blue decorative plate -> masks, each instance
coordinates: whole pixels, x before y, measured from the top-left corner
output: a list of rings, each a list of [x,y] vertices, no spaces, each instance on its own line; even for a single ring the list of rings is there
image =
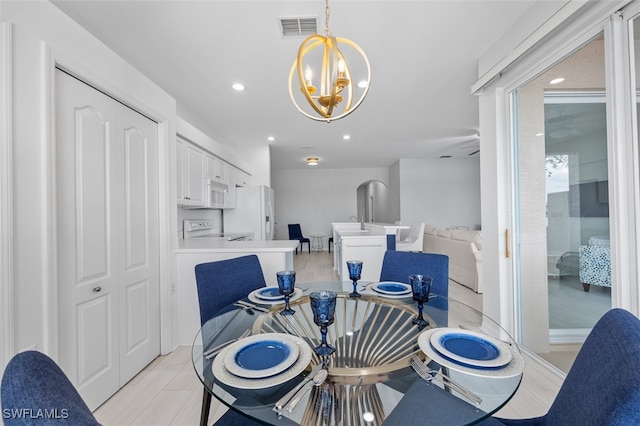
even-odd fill
[[[444,328],[433,333],[430,339],[430,343],[434,349],[444,356],[454,361],[473,367],[492,368],[501,367],[507,364],[511,361],[512,355],[508,345],[498,339],[485,335],[471,331],[459,329]]]
[[[286,337],[295,343],[299,350],[299,355],[296,361],[292,365],[281,372],[271,376],[260,378],[246,378],[235,375],[229,372],[224,364],[230,352],[228,351],[233,348],[229,346],[223,349],[218,356],[213,359],[212,370],[215,379],[227,385],[242,389],[264,389],[284,383],[297,377],[309,364],[314,354],[313,349],[302,339],[296,336],[285,334]]]
[[[469,364],[469,360],[467,363],[456,361],[441,354],[431,343],[431,338],[434,333],[444,330],[453,331],[459,331],[462,329],[446,328],[432,328],[423,331],[418,337],[418,346],[427,357],[439,364],[452,370],[462,372],[469,375],[479,377],[506,378],[521,376],[525,367],[525,362],[524,358],[515,345],[514,346],[501,342],[505,347],[504,352],[511,352],[511,361],[505,365],[497,367],[480,367]]]
[[[398,282],[384,281],[384,282],[375,283],[371,287],[374,291],[381,294],[390,295],[402,295],[411,293],[411,286],[407,284]]]
[[[287,334],[279,333],[268,333],[248,337],[233,344],[225,357],[224,364],[227,369],[230,373],[240,377],[249,378],[259,378],[268,377],[280,373],[291,366],[298,359],[299,353],[299,348],[295,341],[289,338]]]
[[[265,300],[279,300],[284,299],[284,295],[280,294],[279,287],[265,287],[255,291],[254,295],[255,294],[257,298]]]

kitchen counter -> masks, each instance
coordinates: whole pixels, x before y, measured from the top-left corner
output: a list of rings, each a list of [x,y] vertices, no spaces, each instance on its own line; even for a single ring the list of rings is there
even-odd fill
[[[342,223],[332,223],[334,243],[334,268],[342,280],[348,280],[349,278],[346,260],[360,260],[364,261],[361,277],[362,281],[379,281],[382,260],[387,249],[387,235],[395,235],[401,229],[408,229],[410,226],[384,223],[364,223],[365,230],[362,230],[360,222],[344,222]]]
[[[192,345],[194,337],[200,328],[199,308],[195,275],[195,266],[202,263],[228,259],[253,254],[258,256],[267,286],[277,286],[276,271],[293,270],[293,253],[299,244],[297,240],[247,241],[230,241],[222,239],[194,238],[180,240],[176,250],[177,270],[176,297],[177,301],[178,339],[180,345]]]
[[[248,241],[230,241],[222,239],[195,238],[179,240],[177,253],[198,252],[205,252],[218,253],[222,252],[233,253],[255,253],[280,252],[294,252],[299,243],[295,240]]]

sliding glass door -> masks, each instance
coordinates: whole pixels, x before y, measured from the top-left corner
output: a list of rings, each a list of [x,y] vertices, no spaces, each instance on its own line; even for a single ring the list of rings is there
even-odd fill
[[[604,38],[600,35],[512,93],[512,125],[515,179],[515,212],[519,245],[517,252],[519,321],[522,345],[555,363],[557,352],[575,351],[595,322],[611,307],[611,265],[609,251],[609,209],[607,139],[605,89]],[[557,362],[559,368],[564,368],[572,362],[571,357]]]

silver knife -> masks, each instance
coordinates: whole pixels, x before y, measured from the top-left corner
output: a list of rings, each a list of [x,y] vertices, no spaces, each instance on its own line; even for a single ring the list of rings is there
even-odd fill
[[[310,382],[315,375],[323,368],[323,362],[321,362],[315,366],[307,376],[295,387],[275,403],[275,409],[279,411],[283,409],[283,408],[294,396],[297,392],[303,388],[306,383]]]

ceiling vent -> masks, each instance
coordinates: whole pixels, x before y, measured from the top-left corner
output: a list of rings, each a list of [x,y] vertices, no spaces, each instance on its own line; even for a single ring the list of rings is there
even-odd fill
[[[295,38],[304,37],[317,34],[317,17],[308,17],[306,18],[279,18],[280,31],[283,38]]]

